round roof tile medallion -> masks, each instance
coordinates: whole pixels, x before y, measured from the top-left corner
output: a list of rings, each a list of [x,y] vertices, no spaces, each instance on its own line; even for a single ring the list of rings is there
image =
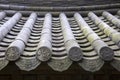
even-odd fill
[[[13,46],[15,47],[11,46],[13,47],[9,47],[6,52],[6,55],[5,55],[8,60],[13,61],[17,60],[20,56],[19,49],[20,48]]]
[[[37,55],[36,55],[39,60],[44,61],[48,61],[51,57],[52,53],[51,49],[47,48],[49,47],[44,46],[40,47],[37,51]]]

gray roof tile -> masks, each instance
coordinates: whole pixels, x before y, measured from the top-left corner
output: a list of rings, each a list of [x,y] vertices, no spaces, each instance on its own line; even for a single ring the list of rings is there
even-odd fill
[[[99,9],[97,12],[93,10],[92,12],[87,9],[87,8],[84,9],[89,11],[87,11],[83,12],[87,15],[85,15],[77,10],[69,14],[67,13],[62,13],[58,11],[57,13],[53,12],[50,13],[44,12],[44,14],[40,14],[40,9],[42,8],[37,9],[38,11],[34,12],[31,10],[35,9],[35,7],[27,8],[23,11],[19,11],[17,14],[17,7],[19,8],[19,6],[18,6],[16,7],[16,11],[9,11],[9,10],[0,12],[0,44],[0,70],[4,68],[10,61],[14,61],[17,66],[22,70],[29,71],[34,69],[40,65],[43,61],[50,66],[53,70],[60,71],[60,72],[66,70],[76,61],[81,67],[87,71],[94,72],[100,70],[100,69],[104,64],[107,60],[114,67],[118,70],[120,71],[120,47],[120,40],[119,35],[120,37],[120,31],[119,26],[120,18],[119,20],[120,12],[115,8],[115,4],[114,6],[115,10],[117,10],[117,14],[113,14],[112,11],[115,12],[112,10],[106,9],[106,11],[104,9],[99,11]],[[63,10],[70,10],[70,8],[67,8]],[[22,9],[26,7],[21,7],[20,10],[24,10]],[[62,8],[56,8],[54,9],[58,9],[62,10]],[[5,6],[0,6],[0,7],[4,7],[6,10]],[[55,11],[53,10],[50,8],[51,11]],[[76,9],[80,9],[78,8],[76,7]],[[108,11],[109,10],[110,12],[105,12]],[[9,15],[13,15],[12,17]],[[118,4],[117,7],[118,9]],[[80,12],[78,13],[75,12]]]

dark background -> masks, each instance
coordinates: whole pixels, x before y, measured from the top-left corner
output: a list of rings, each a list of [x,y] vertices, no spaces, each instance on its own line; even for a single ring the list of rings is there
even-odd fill
[[[53,70],[45,63],[43,63],[36,68],[35,70],[27,72],[28,71],[23,71],[18,68],[14,63],[15,62],[10,62],[7,67],[6,67],[0,71],[0,80],[120,80],[120,72],[116,70],[110,65],[107,63],[100,69],[102,70],[92,73],[93,72],[88,72],[84,70],[76,63],[75,63],[67,70],[62,72],[58,72]]]

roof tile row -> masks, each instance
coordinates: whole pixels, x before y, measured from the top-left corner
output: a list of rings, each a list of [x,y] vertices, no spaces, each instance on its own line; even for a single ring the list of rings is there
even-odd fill
[[[8,15],[4,12],[0,12],[0,40],[1,38],[0,47],[0,69],[3,69],[9,62],[10,61],[15,61],[15,64],[22,70],[29,71],[34,69],[39,66],[41,62],[46,61],[47,64],[53,69],[57,71],[63,71],[68,69],[72,64],[75,61],[84,69],[88,71],[94,72],[99,70],[104,64],[105,61],[109,61],[112,66],[119,70],[120,70],[120,58],[119,60],[120,52],[120,41],[119,37],[120,33],[119,24],[119,15],[120,11],[119,10],[117,15],[113,15],[108,12],[104,11],[102,15],[98,17],[95,13],[91,12],[90,11],[87,17],[82,17],[79,13],[75,13],[73,17],[67,17],[65,13],[61,13],[58,17],[53,17],[51,13],[46,13],[45,17],[41,17],[37,16],[37,14],[33,12],[29,17],[26,17],[20,13],[15,13],[12,17],[6,16]]]

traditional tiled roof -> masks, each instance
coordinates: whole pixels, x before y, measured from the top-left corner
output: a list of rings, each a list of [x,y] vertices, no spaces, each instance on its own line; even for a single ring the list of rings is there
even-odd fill
[[[30,1],[26,0],[0,0],[0,3],[8,4],[23,5],[38,6],[48,6],[46,7],[51,6],[56,6],[54,7],[59,6],[63,6],[63,7],[67,6],[65,7],[72,6],[81,6],[85,5],[83,6],[88,5],[86,6],[90,5],[94,5],[92,4],[96,5],[95,4],[97,5],[106,4],[104,5],[109,4],[114,3],[112,4],[116,3],[120,3],[120,0],[43,0],[45,1],[41,0],[28,0]]]
[[[119,4],[103,5],[104,7],[99,10],[98,9],[102,6],[97,6],[96,8],[90,7],[92,8],[86,7],[84,6],[82,11],[78,11],[81,9],[77,7],[71,8],[73,7],[63,8],[63,12],[62,11],[62,7],[56,8],[54,9],[59,10],[58,12],[53,9],[49,8],[42,8],[21,6],[17,6],[12,9],[11,9],[10,5],[2,5],[1,3],[0,8],[1,6],[0,19],[0,69],[2,69],[11,61],[15,62],[16,65],[22,70],[29,71],[34,69],[38,67],[43,62],[44,62],[50,66],[53,70],[58,71],[63,71],[68,69],[74,62],[81,66],[84,70],[92,72],[98,71],[103,66],[105,62],[107,62],[113,66],[115,68],[120,71],[120,28],[120,15],[119,6],[120,8]],[[70,9],[75,9],[77,10],[72,10],[70,14]],[[41,13],[40,9],[41,10],[45,11]],[[51,11],[47,12],[47,10],[48,9]],[[68,11],[64,12],[66,9]]]

